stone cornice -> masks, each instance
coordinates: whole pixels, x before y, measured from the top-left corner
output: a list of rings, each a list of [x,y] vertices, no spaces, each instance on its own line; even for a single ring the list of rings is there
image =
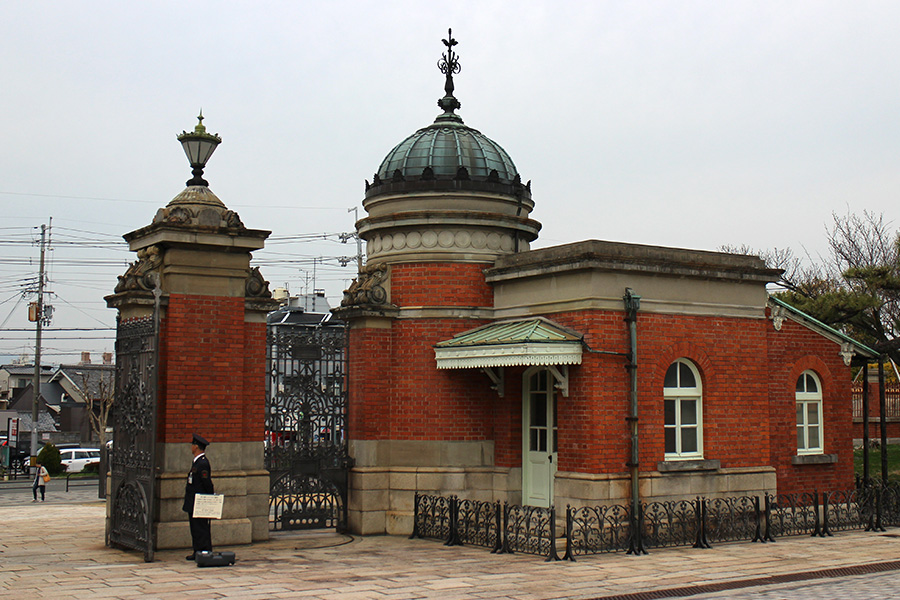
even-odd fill
[[[498,259],[493,268],[486,270],[486,281],[493,282],[579,270],[596,270],[626,272],[635,272],[657,275],[766,283],[776,281],[782,270],[767,268],[760,257],[706,251],[650,246],[593,240],[502,256]]]
[[[237,251],[250,251],[264,248],[265,240],[272,232],[263,230],[215,228],[191,225],[181,225],[161,222],[151,224],[126,234],[122,237],[129,243],[130,249],[134,251],[152,245],[194,247],[201,246],[208,246],[232,248]]]

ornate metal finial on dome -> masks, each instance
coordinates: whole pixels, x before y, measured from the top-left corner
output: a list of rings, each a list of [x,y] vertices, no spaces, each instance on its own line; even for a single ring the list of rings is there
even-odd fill
[[[186,186],[201,186],[208,187],[208,182],[202,178],[203,170],[208,160],[218,145],[222,141],[218,134],[208,134],[203,122],[202,108],[198,117],[198,123],[195,127],[194,131],[189,133],[185,131],[176,137],[181,143],[192,167],[193,178],[186,182]]]
[[[438,101],[438,106],[444,110],[445,115],[451,115],[455,120],[460,118],[453,114],[455,110],[460,108],[461,104],[453,95],[454,88],[453,75],[459,73],[461,69],[457,54],[454,52],[453,47],[459,43],[452,36],[452,29],[448,29],[448,38],[441,40],[447,49],[437,64],[440,71],[446,75],[445,88],[445,96]]]

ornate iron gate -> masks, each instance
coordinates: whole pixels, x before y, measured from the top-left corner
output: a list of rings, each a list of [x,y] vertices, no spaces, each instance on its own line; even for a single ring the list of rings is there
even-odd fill
[[[106,544],[143,551],[146,562],[153,561],[154,545],[152,526],[155,509],[155,477],[154,460],[156,435],[157,365],[158,331],[156,316],[118,322],[116,344],[116,378],[113,447],[110,456],[111,482],[110,491],[112,509]]]
[[[268,363],[266,416],[266,467],[270,473],[270,530],[329,528],[346,529],[349,459],[346,434],[346,384],[345,380],[347,333],[342,323],[324,321],[316,324],[270,325],[268,332]]]

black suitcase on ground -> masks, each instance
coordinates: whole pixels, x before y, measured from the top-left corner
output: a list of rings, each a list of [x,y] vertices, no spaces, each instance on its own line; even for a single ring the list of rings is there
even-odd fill
[[[198,567],[228,566],[235,564],[235,553],[230,551],[218,552],[213,552],[203,551],[195,553],[195,560]]]

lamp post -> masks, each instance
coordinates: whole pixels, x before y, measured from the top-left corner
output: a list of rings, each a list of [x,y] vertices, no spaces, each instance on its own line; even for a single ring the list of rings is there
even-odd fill
[[[184,132],[176,137],[181,143],[192,168],[193,178],[186,182],[186,186],[201,186],[208,187],[208,182],[202,178],[204,167],[221,140],[220,136],[207,133],[206,129],[202,122],[204,118],[201,109],[198,119],[198,123],[192,132]]]

